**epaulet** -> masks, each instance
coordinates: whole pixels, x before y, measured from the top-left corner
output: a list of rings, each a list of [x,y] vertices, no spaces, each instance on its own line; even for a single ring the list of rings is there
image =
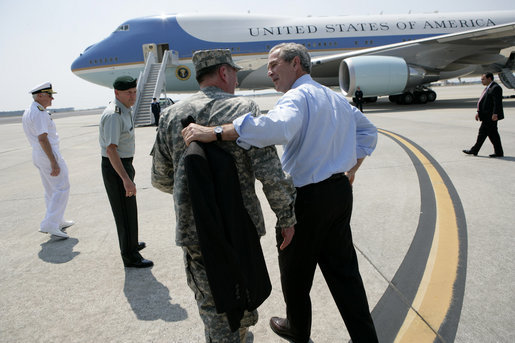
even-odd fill
[[[42,105],[38,104],[37,107],[40,111],[44,111],[45,109]]]
[[[117,113],[121,115],[122,113],[121,108],[117,106],[115,106],[115,113]]]

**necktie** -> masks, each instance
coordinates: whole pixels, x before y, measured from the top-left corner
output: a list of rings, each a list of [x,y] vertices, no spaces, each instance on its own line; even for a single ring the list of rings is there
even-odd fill
[[[477,103],[477,109],[479,112],[479,105],[486,92],[488,88],[489,87],[485,87]]]

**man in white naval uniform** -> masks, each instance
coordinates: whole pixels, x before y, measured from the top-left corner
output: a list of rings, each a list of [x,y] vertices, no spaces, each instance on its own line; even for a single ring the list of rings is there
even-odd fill
[[[62,230],[74,224],[74,221],[67,221],[63,220],[64,214],[68,200],[70,187],[68,176],[68,169],[66,164],[59,151],[59,138],[57,133],[55,124],[48,113],[45,109],[51,105],[55,93],[52,89],[52,85],[48,82],[46,82],[33,88],[30,92],[32,94],[34,101],[31,105],[24,113],[22,119],[23,127],[28,140],[32,147],[32,157],[34,165],[38,168],[45,191],[46,214],[40,225],[39,231],[43,233],[49,233],[55,236],[65,238],[70,237]]]

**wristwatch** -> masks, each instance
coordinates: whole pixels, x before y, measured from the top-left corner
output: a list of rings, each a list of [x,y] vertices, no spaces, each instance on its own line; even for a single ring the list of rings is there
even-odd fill
[[[216,135],[217,141],[221,142],[222,140],[222,134],[223,130],[222,126],[218,126],[214,128],[214,131]]]

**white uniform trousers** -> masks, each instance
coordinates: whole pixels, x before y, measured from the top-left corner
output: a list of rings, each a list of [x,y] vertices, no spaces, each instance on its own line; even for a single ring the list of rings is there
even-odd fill
[[[69,196],[70,186],[68,175],[68,169],[64,160],[58,152],[53,151],[60,168],[60,174],[57,176],[51,176],[50,174],[52,170],[50,162],[45,153],[35,151],[37,152],[33,152],[33,163],[38,168],[45,191],[46,214],[40,225],[41,229],[46,229],[59,228],[60,224],[62,223]]]

